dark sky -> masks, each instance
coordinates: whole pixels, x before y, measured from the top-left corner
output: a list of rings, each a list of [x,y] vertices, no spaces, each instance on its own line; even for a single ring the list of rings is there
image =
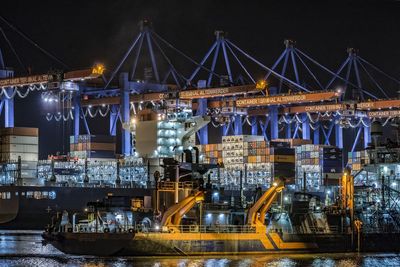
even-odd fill
[[[399,47],[400,35],[400,2],[394,1],[249,1],[137,1],[131,0],[95,1],[30,1],[14,0],[3,2],[0,14],[20,29],[47,50],[56,55],[74,69],[89,67],[95,62],[103,62],[108,69],[107,76],[118,62],[129,45],[138,33],[138,22],[144,18],[150,19],[156,32],[196,60],[200,60],[214,41],[214,30],[223,30],[229,33],[229,39],[269,67],[284,49],[283,40],[288,37],[297,41],[297,47],[311,55],[321,63],[335,70],[346,57],[346,47],[355,47],[360,49],[360,55],[392,75],[398,77],[400,72],[400,51]],[[41,145],[41,157],[61,149],[62,127],[54,122],[48,123],[44,117],[42,102],[38,96],[16,101],[16,126],[40,126],[42,140],[52,140],[51,146]],[[31,67],[34,73],[45,72],[52,68],[62,68],[22,39],[6,26],[0,23],[21,57],[25,65]],[[0,43],[7,66],[15,68],[17,76],[22,70],[2,37]],[[180,58],[170,54],[187,76],[195,67]],[[249,63],[250,70],[258,78],[265,74],[259,69]],[[98,134],[107,132],[108,123],[95,127]],[[388,85],[388,91],[394,92],[398,89]]]

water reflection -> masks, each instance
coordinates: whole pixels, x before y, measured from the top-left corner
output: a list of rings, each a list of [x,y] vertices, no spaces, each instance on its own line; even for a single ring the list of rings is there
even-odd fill
[[[332,266],[347,267],[360,266],[373,267],[377,266],[381,267],[385,266],[400,266],[400,256],[395,256],[365,255],[360,256],[352,255],[339,256],[335,255],[328,256],[324,255],[316,256],[305,256],[300,258],[296,256],[288,256],[283,258],[278,256],[274,259],[270,258],[266,259],[260,259],[256,257],[248,257],[240,259],[223,258],[205,259],[191,259],[164,258],[160,259],[152,258],[127,258],[123,259],[103,258],[69,257],[65,255],[56,257],[49,255],[45,257],[38,256],[34,257],[16,256],[12,257],[0,258],[0,266],[41,266],[45,267],[62,266],[105,267],[111,266],[116,267],[136,266],[143,267],[218,267],[226,266],[245,267],[277,266],[281,267],[292,266],[320,266],[327,267]]]
[[[373,267],[400,266],[400,254],[344,254],[346,253],[336,254],[278,255],[229,257],[216,257],[164,258],[157,257],[143,258],[102,258],[71,256],[61,253],[50,245],[42,246],[40,234],[18,235],[0,234],[0,267],[5,266],[29,266],[52,267],[64,266],[73,267],[77,266],[82,267],[125,267],[129,266],[150,267],[223,267],[227,266],[242,267],[261,267],[268,266],[275,267],[298,266],[329,267],[334,266],[347,267],[360,266]]]

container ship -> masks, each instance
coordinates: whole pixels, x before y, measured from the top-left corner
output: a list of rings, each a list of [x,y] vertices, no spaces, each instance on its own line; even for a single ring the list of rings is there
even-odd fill
[[[130,196],[134,199],[139,198],[148,205],[151,198],[151,192],[147,187],[147,168],[139,158],[112,159],[115,155],[113,138],[101,136],[80,136],[76,143],[72,141],[71,147],[78,147],[68,156],[52,156],[47,160],[38,160],[38,129],[32,128],[5,128],[0,131],[2,154],[2,166],[0,194],[0,229],[40,229],[47,223],[51,212],[66,209],[77,212],[81,211],[86,206],[87,202],[103,198],[107,195]],[[73,153],[88,153],[88,157],[78,157]],[[93,151],[98,147],[106,149]],[[82,142],[88,147],[82,148]]]

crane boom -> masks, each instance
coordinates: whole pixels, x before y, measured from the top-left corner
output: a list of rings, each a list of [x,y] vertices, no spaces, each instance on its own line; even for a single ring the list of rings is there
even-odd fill
[[[168,227],[175,226],[179,224],[184,214],[190,210],[196,203],[204,200],[204,194],[201,190],[193,195],[191,195],[187,197],[181,201],[170,207],[164,214],[161,221],[161,226],[166,227],[164,226]]]
[[[38,84],[46,84],[52,82],[75,81],[87,80],[97,78],[101,76],[105,68],[101,65],[97,65],[90,69],[78,70],[66,72],[61,75],[59,74],[46,74],[34,75],[18,77],[13,77],[2,79],[0,79],[0,87],[3,88],[10,87],[14,87],[28,86]]]
[[[255,202],[253,206],[249,209],[247,217],[247,224],[256,228],[260,227],[264,228],[265,217],[266,213],[270,208],[273,202],[277,197],[278,193],[279,193],[284,189],[284,185],[283,181],[279,180],[274,182],[272,186]]]

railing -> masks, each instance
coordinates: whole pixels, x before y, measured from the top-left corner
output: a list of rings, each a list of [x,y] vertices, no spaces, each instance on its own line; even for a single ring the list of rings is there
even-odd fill
[[[172,181],[162,181],[158,183],[158,189],[162,191],[164,190],[169,191],[175,190],[175,185],[176,183]],[[197,187],[197,184],[192,182],[179,182],[178,185],[178,189],[193,189]]]
[[[75,225],[72,231],[75,233],[128,233],[171,233],[175,232],[186,233],[255,233],[257,228],[246,225],[181,225],[162,227],[155,226],[151,227],[140,225],[131,226],[127,225],[123,225],[115,227],[111,229],[106,225],[100,225],[96,227],[92,224],[81,223]],[[67,229],[60,228],[59,231],[63,232],[67,232],[69,230]]]
[[[254,233],[256,232],[256,228],[251,226],[245,225],[176,225],[178,226],[173,226],[163,227],[160,232],[172,232],[177,229],[179,232],[186,233]]]
[[[229,211],[231,209],[231,205],[230,204],[212,203],[205,203],[204,202],[203,207],[205,210],[222,211]]]

